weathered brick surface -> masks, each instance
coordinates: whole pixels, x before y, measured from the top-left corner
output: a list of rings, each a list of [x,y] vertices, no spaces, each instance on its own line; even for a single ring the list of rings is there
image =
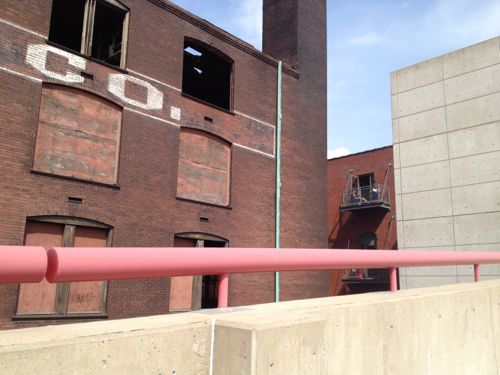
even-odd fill
[[[42,215],[57,215],[79,217],[103,222],[113,227],[113,246],[172,246],[175,233],[188,232],[210,233],[228,239],[231,247],[275,247],[275,177],[274,138],[276,118],[276,93],[277,61],[247,44],[171,4],[155,0],[123,0],[130,9],[129,44],[125,71],[113,68],[82,56],[55,48],[43,37],[48,35],[51,0],[21,1],[5,0],[0,9],[0,152],[0,244],[15,245],[23,243],[26,217]],[[326,247],[326,65],[324,0],[306,0],[319,8],[319,18],[298,21],[298,72],[285,65],[283,76],[282,247]],[[97,95],[123,108],[119,149],[117,185],[97,184],[83,178],[79,180],[48,173],[42,174],[33,171],[33,165],[42,89],[49,82]],[[207,131],[231,143],[230,206],[225,208],[176,198],[180,126]],[[195,38],[213,46],[234,59],[233,86],[233,112],[222,111],[181,95],[183,45],[184,37]],[[115,318],[168,313],[170,279],[109,282],[107,311],[110,318]],[[274,276],[270,274],[231,275],[230,304],[237,305],[272,301],[274,297]],[[328,283],[324,272],[284,274],[281,288],[283,299],[326,295]],[[6,327],[61,323],[61,321],[11,321],[16,304],[17,286],[0,286],[0,327]],[[69,196],[82,198],[82,204],[68,202]],[[81,76],[82,71],[93,75],[93,79]],[[174,113],[180,108],[180,120]],[[308,21],[315,23],[315,27],[307,26]]]

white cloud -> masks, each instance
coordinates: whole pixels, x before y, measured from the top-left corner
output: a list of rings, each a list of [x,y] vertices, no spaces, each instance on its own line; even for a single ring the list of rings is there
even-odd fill
[[[236,9],[234,11],[234,27],[238,29],[238,34],[241,38],[259,49],[261,48],[262,30],[262,0],[244,0],[242,1],[237,1],[235,5]]]
[[[345,156],[350,154],[350,152],[347,148],[343,147],[339,147],[332,150],[328,150],[327,154],[327,158],[329,159],[338,157]]]

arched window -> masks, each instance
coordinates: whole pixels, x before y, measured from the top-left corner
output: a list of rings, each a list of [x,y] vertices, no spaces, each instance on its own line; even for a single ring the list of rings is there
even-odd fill
[[[117,184],[118,160],[118,154],[122,117],[122,109],[108,100],[82,90],[58,85],[44,84],[42,90],[33,169],[40,172],[82,179],[109,184]]]
[[[231,110],[231,76],[233,64],[233,60],[221,52],[210,46],[202,42],[187,38],[184,43],[183,66],[182,93],[201,100],[208,103],[227,110]]]
[[[230,173],[231,145],[222,139],[202,131],[184,128],[180,130],[180,137],[178,167],[177,196],[181,198],[225,206],[229,205],[230,197]]]

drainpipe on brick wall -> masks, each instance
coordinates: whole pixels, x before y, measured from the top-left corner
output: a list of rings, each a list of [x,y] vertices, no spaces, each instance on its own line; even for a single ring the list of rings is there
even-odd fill
[[[280,171],[281,173],[281,119],[282,115],[281,110],[281,101],[282,69],[282,61],[278,61],[277,82],[277,117],[276,140],[276,210],[275,219],[276,217],[275,243],[276,249],[280,249],[280,202],[281,180]],[[275,301],[279,303],[280,297],[280,272],[275,272]]]

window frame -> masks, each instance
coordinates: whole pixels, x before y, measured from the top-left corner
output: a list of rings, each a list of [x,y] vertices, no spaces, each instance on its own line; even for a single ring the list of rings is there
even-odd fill
[[[58,319],[104,318],[108,318],[107,307],[108,281],[104,281],[102,285],[101,302],[102,311],[94,313],[67,313],[70,293],[70,282],[58,283],[54,302],[55,306],[55,313],[18,313],[18,309],[21,284],[18,283],[15,310],[12,316],[12,320],[38,320],[47,319],[51,320]],[[76,230],[77,226],[103,229],[107,230],[107,234],[106,247],[111,247],[112,243],[113,227],[96,221],[82,218],[52,215],[45,216],[36,216],[27,218],[25,228],[29,222],[41,222],[57,224],[64,226],[61,247],[71,247],[74,245]]]
[[[129,18],[130,9],[117,0],[85,0],[84,10],[82,22],[82,32],[80,46],[80,50],[78,51],[60,44],[51,40],[47,37],[48,42],[52,43],[69,51],[78,53],[93,60],[115,68],[125,69],[126,65],[126,60],[128,40]],[[122,36],[120,62],[119,66],[114,65],[105,61],[92,56],[92,48],[95,14],[96,6],[97,2],[106,3],[106,5],[123,12],[124,16],[122,30]]]

